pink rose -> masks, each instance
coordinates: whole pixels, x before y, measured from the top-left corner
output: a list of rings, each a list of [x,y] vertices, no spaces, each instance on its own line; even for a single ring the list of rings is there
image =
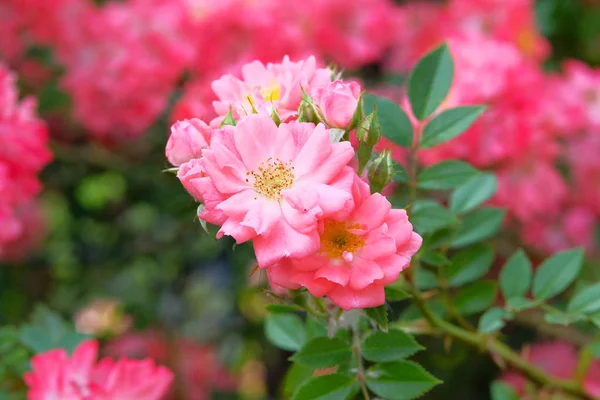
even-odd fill
[[[315,89],[313,95],[315,101],[320,108],[329,126],[333,128],[347,129],[349,128],[354,114],[358,105],[361,93],[361,86],[356,82],[344,82],[340,80],[329,83],[326,87]]]
[[[201,158],[202,149],[208,147],[210,140],[211,128],[200,119],[194,118],[195,119],[184,120],[176,122],[171,128],[171,134],[166,146],[166,156],[171,164],[178,166],[195,158]]]

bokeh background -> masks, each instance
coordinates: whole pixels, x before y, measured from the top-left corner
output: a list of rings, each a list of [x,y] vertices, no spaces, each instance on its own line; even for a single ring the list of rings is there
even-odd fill
[[[457,0],[442,1],[340,0],[140,0],[108,1],[74,0],[0,0],[0,64],[16,76],[20,97],[32,96],[38,101],[33,115],[19,119],[6,112],[11,102],[6,87],[0,97],[0,168],[0,197],[0,232],[0,253],[0,332],[5,344],[20,338],[41,349],[80,338],[70,330],[103,339],[105,354],[154,357],[177,373],[171,399],[282,399],[305,371],[296,371],[285,379],[286,355],[266,342],[262,325],[270,299],[262,272],[255,272],[251,247],[226,239],[216,241],[202,229],[195,216],[197,205],[167,168],[164,150],[173,121],[196,116],[209,121],[213,115],[211,81],[226,73],[236,74],[247,61],[278,62],[287,54],[294,60],[313,54],[324,64],[334,64],[375,92],[403,102],[402,81],[418,57],[446,39],[456,56],[458,88],[449,102],[490,106],[482,121],[460,139],[424,156],[423,165],[449,158],[460,158],[497,173],[501,188],[492,202],[510,210],[498,248],[509,254],[519,245],[540,257],[571,246],[585,246],[589,275],[598,279],[599,254],[597,221],[600,215],[600,41],[600,2],[595,0]],[[447,353],[441,343],[432,341],[420,360],[447,384],[431,392],[426,398],[488,399],[489,385],[499,372],[493,362],[457,344]],[[0,342],[0,395],[12,400],[24,394],[20,376],[29,354],[15,345],[5,353]],[[508,333],[514,346],[536,339],[533,329],[517,326]],[[399,150],[394,153],[399,163],[403,156]]]

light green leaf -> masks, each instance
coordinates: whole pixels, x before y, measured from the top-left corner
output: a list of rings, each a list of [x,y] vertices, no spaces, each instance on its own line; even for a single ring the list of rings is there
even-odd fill
[[[413,126],[410,120],[402,108],[394,102],[388,99],[368,94],[363,95],[364,109],[366,115],[370,114],[377,105],[377,113],[383,136],[397,145],[408,148],[412,146],[413,136]]]
[[[504,219],[505,214],[505,210],[497,208],[489,207],[476,210],[465,216],[458,231],[454,240],[451,244],[452,248],[464,247],[469,245],[492,237],[500,228]]]
[[[512,297],[507,299],[507,304],[509,308],[517,312],[532,308],[537,306],[540,303],[521,297]]]
[[[446,97],[451,86],[454,72],[454,64],[447,44],[444,44],[424,56],[417,64],[411,73],[407,86],[409,99],[413,113],[418,120],[424,120],[436,110]]]
[[[317,369],[330,367],[348,361],[352,356],[352,350],[350,346],[340,338],[317,337],[307,343],[295,354],[291,358],[291,360],[301,365],[311,368]]]
[[[350,399],[358,392],[359,388],[358,382],[354,379],[340,374],[332,374],[312,378],[303,383],[298,389],[298,391],[292,396],[292,400],[346,400]]]
[[[447,279],[451,286],[460,286],[478,279],[487,274],[491,268],[494,257],[493,250],[491,246],[483,244],[477,244],[461,251],[452,258],[450,267],[448,268]]]
[[[276,346],[289,351],[297,351],[302,347],[306,340],[306,334],[305,329],[301,320],[297,315],[291,314],[282,314],[278,313],[267,316],[265,323],[265,333],[267,338]]]
[[[457,214],[462,214],[475,208],[489,199],[497,191],[497,182],[496,178],[493,174],[485,173],[481,173],[456,189],[451,195],[449,201],[450,209]]]
[[[482,333],[490,333],[502,329],[505,325],[504,318],[506,314],[506,311],[500,308],[494,307],[486,311],[481,317],[479,321],[478,330]]]
[[[496,298],[497,288],[497,283],[490,281],[478,281],[467,286],[458,293],[454,300],[454,305],[461,314],[466,315],[475,314],[483,311],[490,307],[493,302]]]
[[[567,312],[574,314],[581,314],[579,313],[588,314],[593,313],[600,310],[600,283],[596,283],[585,288],[580,291],[572,298],[567,307]]]
[[[417,177],[417,184],[421,189],[432,190],[442,190],[453,189],[458,187],[480,173],[477,169],[465,162],[456,160],[444,161],[429,167],[420,172]]]
[[[519,400],[519,396],[512,387],[505,383],[498,381],[494,381],[491,386],[491,400]]]
[[[556,312],[549,312],[544,315],[544,320],[549,323],[552,324],[567,326],[573,322],[570,316],[567,314]]]
[[[440,267],[448,264],[451,262],[444,255],[435,251],[429,250],[422,253],[421,261],[425,263],[433,266]]]
[[[445,110],[431,120],[426,126],[423,133],[420,144],[420,148],[430,148],[450,140],[458,136],[469,128],[478,117],[485,111],[485,107],[481,106],[463,106]]]
[[[438,204],[434,203],[417,209],[413,209],[413,213],[410,220],[418,233],[423,234],[430,233],[458,222],[455,216],[450,211]]]
[[[418,364],[410,361],[398,361],[398,362],[379,364],[372,367],[368,370],[366,382],[369,389],[379,396],[388,400],[410,400],[420,397],[441,382],[430,374]]]
[[[535,274],[533,282],[533,294],[536,299],[544,300],[552,297],[564,291],[575,279],[578,275],[582,265],[584,253],[582,249],[574,249],[563,251],[546,260],[540,265]]]
[[[410,335],[400,330],[393,329],[386,333],[382,332],[374,332],[365,338],[361,348],[363,357],[367,360],[374,362],[382,362],[399,361],[411,356],[424,348]]]
[[[500,286],[504,297],[508,299],[525,296],[531,284],[533,273],[533,271],[531,263],[524,251],[520,249],[512,255],[504,265],[500,273]]]

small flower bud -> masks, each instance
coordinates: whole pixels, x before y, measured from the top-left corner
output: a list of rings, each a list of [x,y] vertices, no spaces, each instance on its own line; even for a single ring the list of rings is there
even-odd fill
[[[381,192],[392,180],[394,173],[393,163],[391,158],[391,154],[387,149],[377,156],[368,169],[368,177],[372,193]]]

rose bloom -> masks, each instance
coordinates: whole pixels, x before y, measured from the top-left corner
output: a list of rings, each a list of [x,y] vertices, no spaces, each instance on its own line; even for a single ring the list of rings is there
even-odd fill
[[[333,214],[349,206],[351,199],[349,191],[354,173],[347,165],[355,154],[349,142],[331,144],[328,130],[322,124],[316,125],[309,123],[283,123],[278,127],[269,116],[258,114],[245,118],[236,127],[226,126],[213,132],[211,138],[211,146],[202,152],[202,160],[194,159],[180,167],[179,174],[184,185],[205,207],[198,218],[221,226],[217,236],[230,235],[239,243],[252,240],[259,265],[265,267],[284,257],[308,255],[318,249],[317,219]]]
[[[194,158],[200,158],[203,149],[209,146],[212,129],[201,120],[194,117],[193,119],[178,121],[171,127],[171,134],[167,143],[165,152],[167,158],[172,165],[178,166],[189,161]]]
[[[357,308],[367,308],[379,306],[385,303],[384,285],[390,284],[397,280],[400,272],[409,266],[411,258],[421,246],[422,238],[413,231],[405,210],[391,209],[391,205],[385,197],[377,193],[371,195],[369,185],[356,176],[352,188],[354,208],[350,214],[342,212],[320,221],[319,231],[320,247],[318,251],[306,257],[285,259],[268,269],[270,282],[291,289],[298,289],[304,285],[315,297],[326,296],[336,304],[346,310]]]
[[[361,94],[361,86],[356,82],[345,82],[337,80],[321,88],[316,88],[313,92],[313,98],[325,118],[328,125],[333,128],[345,129],[349,128],[354,114],[357,108]]]
[[[314,87],[322,87],[331,82],[331,70],[324,68],[317,68],[317,62],[314,56],[298,62],[293,62],[286,56],[280,64],[270,63],[265,66],[258,60],[242,66],[242,79],[229,75],[224,76],[212,83],[212,87],[219,100],[212,102],[219,117],[210,124],[214,126],[218,126],[230,109],[235,119],[252,114],[253,110],[264,111],[269,114],[274,107],[283,120],[291,116],[296,115],[302,98],[302,89],[308,92]]]
[[[104,359],[97,363],[98,349],[98,342],[90,340],[81,343],[70,358],[64,349],[57,349],[36,355],[31,359],[32,371],[25,374],[24,380],[29,389],[27,396],[28,400],[46,400],[50,399],[73,400],[110,400],[119,399],[158,400],[162,398],[169,388],[173,379],[172,373],[164,367],[158,366],[151,360],[131,360],[124,358],[116,362],[109,358]]]

